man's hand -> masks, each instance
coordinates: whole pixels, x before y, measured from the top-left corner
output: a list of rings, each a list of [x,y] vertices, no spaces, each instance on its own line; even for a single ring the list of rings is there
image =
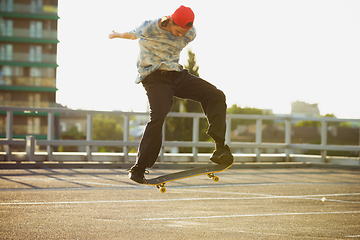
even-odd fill
[[[113,30],[108,36],[109,39],[118,38],[119,36],[118,37],[119,33],[118,33]]]

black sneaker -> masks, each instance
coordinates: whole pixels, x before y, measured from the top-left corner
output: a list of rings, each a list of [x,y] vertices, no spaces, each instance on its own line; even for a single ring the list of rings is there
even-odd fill
[[[225,145],[218,148],[214,151],[212,156],[210,158],[211,161],[217,164],[222,164],[229,165],[233,163],[234,159],[232,154],[231,153],[230,148],[226,145]]]
[[[144,178],[144,174],[148,174],[150,172],[144,169],[146,168],[142,168],[137,165],[133,165],[130,169],[126,170],[129,172],[129,179],[130,179],[140,184],[144,184],[148,182],[147,181],[145,177]]]

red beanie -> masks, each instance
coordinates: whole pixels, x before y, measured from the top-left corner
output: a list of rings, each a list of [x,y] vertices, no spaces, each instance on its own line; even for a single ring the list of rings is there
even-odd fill
[[[176,24],[182,28],[187,29],[191,28],[193,25],[194,20],[195,16],[193,10],[192,12],[191,8],[181,5],[170,17],[173,19]]]

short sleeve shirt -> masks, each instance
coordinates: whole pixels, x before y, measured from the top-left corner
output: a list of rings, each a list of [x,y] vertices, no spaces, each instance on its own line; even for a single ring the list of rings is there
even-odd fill
[[[181,71],[184,67],[179,63],[180,53],[189,43],[195,39],[196,35],[196,29],[193,27],[181,37],[174,36],[171,32],[161,29],[159,26],[160,17],[159,19],[146,21],[141,25],[128,33],[137,35],[136,36],[139,40],[140,51],[137,63],[138,73],[136,83],[140,83],[144,78],[153,72],[158,69],[170,71]]]

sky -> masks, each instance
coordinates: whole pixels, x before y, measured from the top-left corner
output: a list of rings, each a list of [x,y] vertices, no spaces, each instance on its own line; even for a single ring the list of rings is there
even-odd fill
[[[181,5],[191,7],[195,14],[194,25],[197,31],[197,37],[181,53],[180,64],[187,65],[187,50],[195,53],[200,76],[220,89],[226,94],[228,107],[236,104],[241,107],[272,109],[275,114],[291,114],[291,102],[300,101],[312,104],[317,103],[321,114],[333,113],[336,117],[360,119],[359,99],[360,65],[360,1],[356,0],[242,0],[202,1],[198,0],[146,1],[142,0],[132,1],[106,0],[102,1],[75,0],[77,1],[59,1],[58,10],[59,17],[58,24],[58,43],[57,102],[70,108],[81,109],[133,111],[147,111],[147,96],[141,84],[134,84],[137,75],[136,62],[139,51],[138,40],[108,39],[108,34],[113,30],[120,32],[129,32],[145,20],[154,19],[171,14]]]

